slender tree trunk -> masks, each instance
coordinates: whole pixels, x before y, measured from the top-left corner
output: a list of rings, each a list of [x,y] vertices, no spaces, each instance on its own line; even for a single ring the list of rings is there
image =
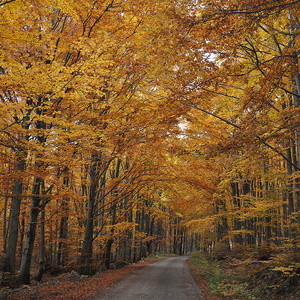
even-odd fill
[[[39,255],[38,272],[36,278],[37,281],[41,281],[42,279],[42,277],[45,271],[45,212],[44,208],[41,212],[40,223],[40,240],[39,251]]]
[[[6,259],[4,269],[5,272],[10,272],[11,274],[15,274],[16,268],[16,256],[17,242],[19,230],[19,219],[21,203],[21,198],[23,190],[23,186],[20,174],[23,173],[26,167],[26,162],[27,152],[20,149],[16,156],[17,163],[15,169],[17,176],[14,182],[13,189],[13,196],[11,206],[8,241],[7,246]],[[32,110],[28,109],[26,114],[23,119],[22,129],[28,130],[30,125],[29,122],[29,117]],[[22,137],[27,141],[30,137],[26,135]],[[31,105],[30,104],[30,99],[27,104]]]
[[[111,252],[113,241],[114,241],[113,236],[114,232],[114,228],[112,227],[110,231],[110,237],[107,242],[105,256],[105,266],[108,270],[110,266],[111,256]],[[110,212],[111,218],[110,225],[115,225],[116,221],[116,208],[117,206],[115,202],[116,202],[116,198],[118,197],[118,192],[116,187],[111,193],[112,197],[112,202],[110,206]],[[117,159],[117,161],[113,168],[111,172],[111,179],[115,179],[119,177],[120,173],[121,159]]]
[[[240,193],[239,186],[238,182],[234,182],[230,184],[232,189],[233,202],[234,208],[239,210],[241,207]],[[242,224],[240,220],[236,218],[234,218],[233,223],[233,230],[238,230],[238,231],[242,229]],[[239,232],[238,234],[234,234],[234,242],[239,244],[242,245],[243,243],[243,238],[241,234]]]
[[[88,203],[84,237],[83,243],[81,251],[81,255],[79,261],[79,266],[78,270],[80,274],[84,274],[89,275],[92,273],[92,266],[93,256],[92,258],[93,250],[93,242],[94,220],[94,215],[95,207],[96,195],[98,188],[99,182],[99,178],[100,154],[96,153],[92,155],[90,169],[90,187]]]
[[[32,256],[33,251],[37,225],[38,217],[40,210],[40,191],[42,180],[41,178],[35,177],[34,181],[33,190],[33,194],[36,195],[32,197],[32,201],[31,205],[30,214],[29,224],[27,229],[25,243],[22,257],[20,270],[19,281],[22,284],[30,284],[30,271]]]
[[[39,213],[41,209],[40,203],[42,198],[40,197],[42,185],[44,182],[42,178],[35,176],[33,182],[32,192],[33,196],[31,200],[31,207],[30,212],[28,229],[27,229],[24,247],[21,262],[19,278],[19,282],[25,284],[30,284],[30,270],[33,251],[36,233],[37,224],[38,218]],[[38,160],[43,156],[39,152],[36,156],[35,169],[39,172],[41,171],[42,163]],[[36,128],[42,130],[46,129],[47,125],[44,121],[38,120],[35,124]],[[43,134],[36,137],[40,145],[44,145],[46,138]],[[35,111],[37,115],[41,116],[46,111],[42,108],[37,108]],[[43,106],[45,99],[41,97],[38,97],[38,105]]]
[[[7,222],[7,213],[8,201],[8,197],[5,197],[4,203],[3,220],[3,231],[2,235],[3,241],[3,252],[6,253],[7,251],[7,238],[9,227],[8,229]]]
[[[295,153],[295,163],[300,169],[300,125],[295,128]],[[297,88],[295,92],[294,99],[294,104],[295,108],[299,108],[300,104],[299,102],[300,88],[300,75],[298,74],[299,75],[295,75],[295,81]],[[300,181],[299,177],[296,177],[295,182],[296,196],[295,207],[297,211],[300,209]],[[298,217],[298,223],[300,223],[300,217]]]
[[[83,245],[81,251],[80,261],[79,264],[79,268],[78,270],[80,274],[84,274],[89,275],[91,274],[92,261],[93,245],[93,231],[94,225],[93,227],[94,213],[94,199],[89,198],[91,199],[88,203],[89,206],[86,220],[84,238]]]
[[[60,222],[59,244],[58,247],[58,265],[63,267],[66,264],[67,260],[67,251],[68,243],[67,245],[68,229],[68,212],[69,198],[64,198],[62,204],[62,216]],[[64,185],[67,187],[69,184],[69,178],[65,177],[63,181],[64,181]]]
[[[9,227],[8,243],[7,244],[6,260],[4,268],[4,272],[9,272],[14,275],[16,271],[16,254],[17,244],[19,229],[19,221],[21,202],[21,197],[23,189],[23,185],[21,179],[16,179],[13,186],[13,196],[11,205],[11,209]],[[26,163],[25,160],[25,154],[21,157],[19,157],[19,161],[16,167],[16,173],[24,172]]]
[[[295,108],[299,108],[300,104],[300,80],[299,65],[299,61],[298,52],[292,52],[292,74],[295,88],[294,93],[293,100],[293,104]],[[290,8],[288,11],[288,18],[290,22],[290,26],[289,30],[290,32],[290,47],[295,47],[295,40],[299,29],[297,24],[299,24],[298,20],[292,14]],[[295,163],[298,168],[300,167],[300,128],[298,125],[295,129],[295,146],[296,150],[295,157]],[[300,208],[300,191],[299,193],[300,186],[300,182],[299,178],[295,178],[295,191],[296,189],[295,197],[296,195],[295,204],[295,208],[297,212]],[[297,218],[298,223],[300,223],[300,217]]]
[[[110,268],[111,256],[111,250],[113,243],[113,239],[111,238],[107,241],[106,245],[105,256],[105,266],[108,270]],[[110,233],[113,234],[113,231]]]

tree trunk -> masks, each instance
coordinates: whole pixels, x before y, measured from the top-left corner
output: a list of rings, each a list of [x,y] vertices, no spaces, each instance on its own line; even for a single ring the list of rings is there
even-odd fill
[[[110,225],[112,225],[112,226],[116,224],[116,200],[118,196],[118,192],[117,188],[114,188],[111,192],[112,197],[112,201],[110,205],[110,212],[111,218]],[[114,228],[112,227],[110,231],[110,236],[107,242],[105,256],[105,266],[108,270],[110,266],[110,261],[112,245],[114,240],[113,237],[114,232]],[[110,175],[111,179],[115,179],[119,177],[120,173],[121,159],[118,158],[116,164],[114,165]]]
[[[96,195],[98,188],[99,182],[99,178],[100,154],[96,153],[92,155],[90,169],[90,187],[88,203],[84,237],[83,243],[81,251],[81,255],[79,261],[79,265],[78,272],[81,274],[91,275],[92,271],[92,266],[93,242],[94,220],[94,215]]]
[[[90,199],[88,203],[89,207],[88,208],[87,218],[86,220],[84,237],[83,246],[82,246],[80,259],[78,272],[81,274],[91,275],[92,258],[93,246],[92,248],[93,242],[93,230],[94,208],[94,199]]]
[[[63,267],[66,264],[67,260],[67,251],[68,243],[67,245],[68,229],[68,214],[69,198],[64,198],[62,204],[62,216],[60,222],[59,244],[58,247],[58,260],[57,258],[58,265]],[[67,186],[69,185],[69,178],[65,176],[64,181],[64,185]]]
[[[7,237],[8,233],[7,218],[7,213],[8,201],[8,197],[5,197],[4,203],[3,220],[3,231],[2,235],[3,241],[3,252],[6,253],[7,251]]]
[[[45,271],[45,212],[44,208],[41,212],[40,229],[40,240],[39,251],[39,255],[38,272],[36,278],[37,281],[41,281],[42,279],[42,277]]]
[[[35,177],[34,181],[33,190],[33,194],[36,195],[32,197],[32,201],[31,206],[29,224],[28,229],[26,233],[26,238],[22,257],[20,270],[19,281],[22,284],[30,284],[30,270],[33,250],[36,233],[36,229],[37,225],[38,215],[40,211],[40,201],[41,199],[39,195],[40,194],[40,190],[42,179]]]
[[[110,268],[111,256],[111,247],[112,249],[113,239],[111,238],[107,241],[106,245],[105,258],[105,266],[108,270]]]
[[[9,234],[8,239],[6,256],[6,260],[4,268],[4,272],[10,272],[11,274],[15,274],[16,268],[16,256],[17,242],[19,230],[19,219],[21,203],[21,197],[23,189],[23,185],[21,179],[16,179],[13,186],[13,196],[11,206],[11,210],[9,228]],[[19,161],[16,167],[16,172],[23,172],[25,169],[25,165],[26,165],[24,157],[25,157],[25,153],[22,157],[19,157]]]

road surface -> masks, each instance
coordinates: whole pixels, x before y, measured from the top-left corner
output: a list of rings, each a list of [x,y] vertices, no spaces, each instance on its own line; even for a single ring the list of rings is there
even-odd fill
[[[197,300],[206,300],[202,292],[196,283],[186,262],[187,257],[173,257],[156,262],[134,272],[127,276],[117,283],[105,289],[98,294],[90,299],[97,300]]]

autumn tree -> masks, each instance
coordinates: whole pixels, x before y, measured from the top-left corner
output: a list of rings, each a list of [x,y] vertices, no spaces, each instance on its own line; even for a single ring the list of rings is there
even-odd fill
[[[3,156],[7,165],[2,180],[7,184],[7,196],[13,199],[4,206],[11,206],[10,227],[7,220],[3,229],[5,241],[8,235],[6,251],[7,261],[6,271],[14,273],[19,263],[16,259],[17,248],[22,249],[22,254],[19,282],[29,284],[37,230],[40,234],[40,268],[37,275],[40,280],[45,267],[45,251],[51,251],[50,257],[55,257],[58,264],[63,266],[63,249],[69,247],[77,255],[76,249],[81,248],[79,269],[83,273],[91,273],[93,253],[93,240],[99,239],[98,246],[105,250],[107,267],[110,259],[112,246],[121,223],[129,230],[137,220],[145,234],[150,233],[140,215],[138,202],[142,200],[140,193],[149,184],[151,175],[157,180],[157,166],[137,157],[144,147],[149,147],[146,158],[150,155],[153,145],[158,145],[176,125],[186,107],[169,99],[172,94],[169,88],[178,60],[174,51],[181,41],[180,33],[186,28],[175,15],[176,5],[171,2],[151,4],[142,2],[138,3],[109,1],[88,3],[82,1],[74,3],[59,1],[54,4],[50,1],[22,5],[17,1],[8,1],[1,4],[1,85],[2,117],[1,126]],[[65,243],[68,233],[77,235],[72,246]],[[126,219],[118,210],[129,211],[130,218]],[[45,243],[44,234],[52,238],[49,244]],[[12,169],[13,184],[7,183]],[[22,233],[18,230],[22,215]],[[164,35],[165,46],[160,42]],[[23,247],[17,244],[20,237]],[[136,214],[130,211],[137,208]],[[22,236],[26,226],[26,235]],[[59,227],[59,236],[55,233]],[[79,229],[74,229],[77,222]]]
[[[193,146],[193,151],[182,149],[177,153],[191,153],[183,161],[199,156],[212,165],[219,165],[219,181],[214,183],[218,188],[217,193],[212,193],[211,206],[213,217],[209,219],[216,227],[212,242],[226,241],[230,249],[234,243],[257,245],[274,242],[278,245],[288,240],[297,243],[295,239],[297,230],[294,224],[298,209],[297,175],[299,171],[298,158],[298,83],[299,72],[297,62],[298,3],[286,1],[276,3],[257,1],[250,4],[242,2],[238,4],[231,1],[216,3],[205,1],[200,6],[194,5],[191,15],[185,18],[190,30],[183,40],[187,55],[191,58],[185,61],[185,66],[178,66],[176,79],[182,83],[172,90],[177,100],[194,110],[185,115],[186,129],[183,134],[185,140],[197,139],[202,146],[200,150]],[[278,191],[282,191],[282,197],[278,197]],[[199,224],[205,220],[199,218]]]
[[[250,4],[243,1],[189,1],[141,2],[108,0],[89,3],[82,1],[36,1],[30,4],[2,0],[0,7],[1,47],[0,51],[1,155],[2,212],[4,221],[1,227],[6,262],[5,271],[14,275],[20,266],[19,282],[29,284],[38,243],[39,251],[37,279],[41,279],[48,263],[57,272],[64,268],[73,268],[84,274],[91,274],[104,265],[107,269],[115,260],[135,261],[148,254],[158,252],[186,253],[201,244],[204,249],[213,249],[220,243],[230,250],[239,245],[257,247],[264,245],[271,251],[273,245],[297,248],[299,225],[299,104],[300,82],[298,61],[299,3],[287,1],[267,2],[257,0]]]

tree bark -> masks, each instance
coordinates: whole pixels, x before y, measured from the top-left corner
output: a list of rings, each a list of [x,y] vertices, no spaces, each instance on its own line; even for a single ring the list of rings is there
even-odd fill
[[[45,212],[44,208],[41,212],[40,229],[40,240],[39,251],[39,255],[38,272],[36,278],[37,281],[41,281],[42,279],[42,277],[45,271]]]
[[[93,258],[92,260],[93,248],[93,242],[94,220],[94,216],[96,196],[98,190],[100,170],[99,170],[101,158],[99,153],[94,153],[91,158],[90,173],[90,187],[88,203],[87,211],[87,215],[85,225],[85,229],[84,238],[79,261],[79,265],[78,272],[81,274],[91,275],[92,271],[92,266]]]
[[[112,227],[110,231],[110,236],[108,240],[106,245],[105,258],[105,263],[104,263],[106,268],[109,269],[111,260],[110,258],[111,256],[111,251],[114,240],[113,237],[114,232],[114,228]],[[111,193],[112,197],[112,201],[110,205],[110,212],[111,218],[110,225],[112,225],[112,226],[116,224],[116,205],[115,200],[118,196],[118,192],[116,187],[115,189],[113,189]],[[121,159],[117,159],[117,161],[113,168],[111,172],[111,179],[115,179],[119,177],[120,173]]]
[[[69,198],[64,198],[62,204],[62,212],[63,216],[61,217],[60,224],[59,242],[57,259],[58,265],[63,267],[67,262],[67,251],[68,243],[67,245],[68,229],[68,214]],[[69,183],[69,178],[65,177],[63,181],[64,181],[64,186],[68,187]]]
[[[20,270],[19,281],[22,284],[30,284],[30,270],[33,250],[36,233],[36,230],[39,212],[40,212],[40,190],[42,179],[35,176],[33,188],[33,192],[34,196],[32,198],[31,206],[29,223],[26,235],[25,243],[22,257]]]
[[[14,275],[16,271],[16,256],[17,242],[19,230],[19,221],[21,202],[21,197],[23,189],[23,185],[21,180],[17,178],[14,183],[13,188],[13,196],[11,205],[11,209],[9,227],[9,231],[7,247],[5,266],[4,267],[4,272],[9,272]],[[26,163],[25,160],[25,153],[19,158],[19,162],[17,163],[16,170],[17,173],[24,172]]]

